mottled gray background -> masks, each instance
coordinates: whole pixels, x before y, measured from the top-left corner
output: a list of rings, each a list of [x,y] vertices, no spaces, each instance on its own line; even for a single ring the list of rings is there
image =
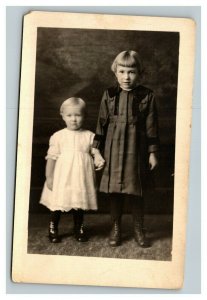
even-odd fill
[[[120,52],[126,49],[133,49],[139,52],[143,62],[144,70],[140,83],[152,89],[156,96],[159,115],[160,139],[161,143],[160,152],[160,162],[159,169],[148,176],[146,187],[146,212],[153,213],[172,213],[173,203],[173,186],[174,160],[175,129],[177,85],[179,41],[179,33],[173,32],[158,32],[142,31],[78,29],[38,28],[37,35],[37,45],[36,68],[34,122],[32,168],[30,207],[30,212],[43,212],[47,210],[38,204],[45,177],[45,157],[48,146],[49,137],[56,131],[65,127],[59,112],[60,105],[66,99],[72,96],[80,96],[87,102],[88,110],[88,116],[85,126],[90,130],[95,131],[100,102],[104,89],[116,83],[115,77],[110,68],[114,58]],[[103,195],[99,195],[99,211],[108,212],[108,203]]]
[[[25,7],[7,7],[7,89],[7,193],[7,201],[6,205],[7,211],[6,215],[7,229],[6,234],[7,238],[6,245],[6,266],[7,264],[6,275],[7,293],[12,294],[75,294],[88,294],[92,293],[97,294],[199,294],[201,291],[201,229],[200,172],[200,104],[201,92],[200,85],[201,79],[200,75],[201,63],[200,55],[201,47],[201,33],[200,29],[201,11],[200,7],[153,6],[143,7],[136,6],[128,7],[71,7],[29,6]],[[31,10],[62,11],[93,13],[121,14],[136,15],[144,15],[171,17],[185,17],[192,18],[197,22],[196,43],[196,54],[195,75],[193,99],[193,118],[190,167],[189,196],[189,202],[187,232],[186,256],[185,267],[185,277],[183,289],[178,290],[145,289],[125,288],[57,285],[26,284],[22,283],[16,284],[12,282],[10,277],[12,245],[12,224],[14,204],[16,146],[18,109],[19,80],[21,56],[21,45],[22,23],[23,15]]]

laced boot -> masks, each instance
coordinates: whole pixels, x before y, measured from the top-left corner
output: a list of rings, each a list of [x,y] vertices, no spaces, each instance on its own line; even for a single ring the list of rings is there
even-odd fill
[[[135,218],[134,219],[134,236],[135,240],[138,244],[139,246],[143,248],[147,248],[150,247],[150,242],[145,236],[145,230],[143,226],[143,218],[137,217]]]
[[[112,228],[110,234],[109,241],[109,245],[112,247],[116,247],[120,245],[121,245],[122,240],[121,239],[121,223],[122,209],[123,205],[124,197],[122,194],[112,193],[109,198],[110,200],[110,212],[112,223]]]
[[[88,238],[86,234],[83,222],[84,217],[83,215],[83,211],[81,210],[75,210],[73,211],[74,227],[74,233],[75,239],[79,242],[87,242],[88,240]]]
[[[53,211],[55,212],[51,212],[51,218],[49,224],[49,241],[52,243],[57,243],[61,242],[61,240],[58,234],[58,225],[60,217],[60,212],[58,211]]]
[[[110,232],[109,245],[112,247],[116,247],[120,245],[121,245],[121,220],[119,219],[115,220],[113,222],[111,233]]]

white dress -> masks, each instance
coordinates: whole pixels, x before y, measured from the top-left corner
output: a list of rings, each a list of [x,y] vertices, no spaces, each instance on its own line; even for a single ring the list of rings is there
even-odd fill
[[[41,197],[40,203],[46,206],[52,211],[59,210],[64,211],[68,211],[72,209],[95,210],[97,209],[97,201],[95,183],[95,175],[93,158],[90,153],[94,135],[91,131],[81,129],[73,131],[65,128],[59,131],[58,131],[51,136],[49,144],[49,148],[46,159],[50,158],[56,160],[55,168],[54,172],[53,189],[52,191],[47,188],[46,181],[45,183]]]

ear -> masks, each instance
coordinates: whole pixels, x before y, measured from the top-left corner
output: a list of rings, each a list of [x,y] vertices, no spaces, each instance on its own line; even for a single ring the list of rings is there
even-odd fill
[[[64,120],[64,114],[61,112],[60,114],[63,120]]]

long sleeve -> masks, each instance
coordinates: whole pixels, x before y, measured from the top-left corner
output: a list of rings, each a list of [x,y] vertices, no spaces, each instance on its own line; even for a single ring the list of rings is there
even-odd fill
[[[159,147],[158,125],[158,120],[156,104],[155,99],[153,93],[149,94],[149,105],[148,112],[146,120],[146,132],[148,147],[148,152],[154,152],[158,151]]]
[[[97,148],[101,150],[103,150],[104,144],[105,144],[106,134],[108,123],[108,119],[109,113],[107,103],[107,91],[105,91],[103,95],[100,107],[97,124],[96,131],[92,147]]]

